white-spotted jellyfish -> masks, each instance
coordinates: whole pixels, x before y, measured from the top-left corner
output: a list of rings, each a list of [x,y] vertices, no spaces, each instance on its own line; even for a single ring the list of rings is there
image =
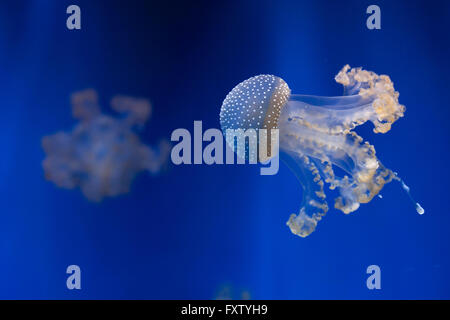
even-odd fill
[[[272,75],[259,75],[244,81],[235,87],[226,97],[221,107],[220,120],[222,130],[225,134],[227,129],[276,129],[279,133],[279,146],[280,156],[296,175],[303,188],[301,207],[298,214],[292,214],[287,223],[292,233],[302,237],[310,235],[329,208],[325,193],[325,184],[331,189],[337,189],[339,194],[334,201],[334,207],[347,214],[358,209],[361,203],[368,203],[378,194],[385,184],[393,180],[399,181],[410,198],[409,189],[396,173],[384,167],[376,156],[374,147],[357,135],[352,129],[368,121],[373,123],[375,133],[387,133],[394,122],[404,115],[405,107],[398,102],[399,94],[394,88],[390,77],[347,65],[335,77],[336,81],[344,86],[344,95],[333,97],[293,94],[284,80]],[[411,198],[419,215],[424,213],[423,208]],[[341,177],[337,175],[336,166],[344,171]]]

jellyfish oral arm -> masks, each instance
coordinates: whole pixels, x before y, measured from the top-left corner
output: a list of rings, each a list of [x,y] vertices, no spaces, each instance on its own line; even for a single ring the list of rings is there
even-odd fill
[[[282,152],[280,156],[287,166],[294,172],[302,187],[302,198],[301,207],[298,214],[291,214],[287,224],[290,228],[291,232],[301,237],[306,237],[314,231],[318,223],[328,210],[328,206],[325,200],[324,188],[324,184],[314,163],[310,162],[308,157],[299,154],[292,151]]]

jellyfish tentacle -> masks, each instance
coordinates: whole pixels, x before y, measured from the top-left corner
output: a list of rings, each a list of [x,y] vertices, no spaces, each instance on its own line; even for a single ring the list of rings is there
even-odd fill
[[[345,92],[349,95],[334,97],[325,97],[319,96],[294,94],[290,96],[289,100],[283,109],[289,109],[290,113],[290,117],[299,120],[302,126],[310,127],[316,130],[332,134],[339,134],[346,133],[358,126],[370,120],[375,126],[374,132],[379,133],[385,133],[390,130],[392,123],[404,115],[405,107],[398,102],[399,93],[394,89],[393,84],[389,77],[385,75],[381,75],[358,68],[348,69],[350,68],[347,64],[338,74],[335,78],[336,81],[344,86]]]
[[[335,201],[335,207],[345,213],[349,213],[358,209],[360,203],[367,203],[377,194],[386,183],[392,180],[393,174],[390,170],[385,168],[376,157],[374,147],[353,132],[346,135],[330,135],[299,125],[296,120],[293,120],[282,111],[280,118],[280,147],[282,151],[292,152],[296,150],[314,159],[327,162],[327,165],[322,166],[321,175],[325,172],[328,174],[322,176],[327,183],[334,188],[338,187],[341,195]],[[333,171],[332,165],[340,167],[348,174],[343,177],[336,177]]]
[[[347,132],[364,123],[371,117],[373,110],[370,100],[359,96],[337,97],[324,97],[300,95],[291,96],[285,107],[289,112],[290,118],[297,120],[299,125],[311,128],[315,130],[329,134],[340,134],[345,131]]]
[[[396,172],[392,173],[394,174],[393,180],[394,180],[398,181],[401,185],[403,189],[407,194],[410,200],[414,205],[417,212],[417,213],[421,215],[425,213],[425,211],[421,205],[417,202],[415,200],[412,196],[410,192],[410,189],[403,180],[403,179],[400,178]]]
[[[395,91],[393,83],[388,75],[379,75],[371,71],[364,70],[360,67],[351,69],[349,65],[345,65],[335,77],[335,81],[344,86],[344,92],[351,94],[357,94],[364,99],[368,99],[372,101],[371,106],[372,106],[371,113],[367,114],[369,120],[373,123],[375,127],[373,131],[376,133],[385,133],[389,131],[393,123],[403,116],[406,109],[405,106],[401,105],[398,100],[399,92]]]
[[[326,196],[324,192],[324,183],[317,168],[309,157],[300,153],[291,152],[281,155],[285,162],[295,173],[303,189],[301,205],[298,215],[292,213],[286,224],[290,227],[291,232],[302,237],[306,237],[314,231],[318,223],[326,213],[328,210],[328,205],[326,201]]]

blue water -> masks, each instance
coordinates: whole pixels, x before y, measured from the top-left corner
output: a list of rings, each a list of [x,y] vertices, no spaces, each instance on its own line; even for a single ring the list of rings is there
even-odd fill
[[[0,4],[0,94],[1,98],[0,143],[0,298],[67,299],[212,299],[226,282],[236,291],[247,290],[253,299],[413,299],[450,298],[449,168],[450,66],[450,1],[376,1],[381,9],[381,30],[367,30],[365,11],[372,1],[215,1],[171,3],[140,1],[76,1],[82,11],[82,30],[66,30],[66,7],[75,1],[54,1],[11,1]],[[165,174],[155,177],[143,174],[136,179],[129,194],[92,204],[77,190],[62,190],[44,179],[41,163],[45,156],[40,144],[42,136],[73,127],[69,101],[70,93],[86,88],[96,88],[106,111],[110,98],[117,93],[150,98],[154,112],[141,138],[151,145],[177,128],[193,129],[193,120],[202,120],[204,128],[219,128],[219,109],[226,94],[238,83],[254,75],[265,73],[281,76],[295,93],[338,95],[343,91],[332,78],[346,63],[390,75],[408,111],[386,135],[372,133],[371,124],[359,128],[358,133],[375,146],[377,155],[386,167],[398,172],[427,212],[420,217],[398,183],[387,184],[379,197],[348,216],[331,209],[312,235],[304,239],[292,235],[285,224],[290,214],[299,210],[301,187],[283,163],[277,176],[260,176],[256,166],[171,166]],[[74,263],[82,269],[82,290],[67,290],[65,268]],[[373,263],[381,267],[381,290],[366,289],[366,268]]]

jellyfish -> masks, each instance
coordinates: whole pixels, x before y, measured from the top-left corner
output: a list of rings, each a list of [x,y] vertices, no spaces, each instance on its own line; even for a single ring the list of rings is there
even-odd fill
[[[220,120],[222,131],[241,129],[277,131],[279,136],[279,156],[293,172],[298,179],[303,189],[301,203],[299,211],[290,215],[287,225],[293,234],[303,237],[310,235],[316,228],[318,223],[325,215],[329,208],[325,193],[326,185],[331,190],[338,190],[338,195],[334,200],[334,207],[346,214],[356,211],[362,203],[368,203],[378,194],[384,185],[394,180],[399,181],[413,202],[419,215],[425,211],[410,195],[409,188],[397,174],[384,166],[376,156],[375,148],[357,134],[354,129],[368,121],[372,122],[374,133],[387,133],[391,128],[392,124],[404,115],[405,107],[398,102],[399,93],[395,89],[389,76],[345,65],[335,77],[335,81],[345,87],[343,96],[330,97],[298,94],[291,94],[291,90],[283,79],[272,75],[259,75],[246,80],[239,84],[226,96],[220,111]],[[248,158],[248,148],[239,151],[229,142],[230,147],[242,157]]]
[[[250,300],[251,296],[249,291],[244,289],[239,289],[233,288],[233,286],[232,285],[227,283],[220,286],[218,291],[215,296],[214,300]]]
[[[116,96],[111,101],[111,108],[122,116],[116,117],[101,113],[97,93],[91,89],[72,94],[72,115],[79,121],[71,132],[59,132],[42,138],[42,145],[47,157],[43,160],[43,166],[46,178],[62,188],[71,189],[79,187],[86,198],[91,201],[98,202],[105,197],[111,197],[126,193],[130,190],[131,183],[139,172],[146,171],[152,174],[157,174],[167,162],[171,144],[166,140],[161,140],[158,146],[152,147],[142,143],[137,134],[137,129],[143,126],[149,118],[151,111],[151,105],[147,100],[124,96]]]

